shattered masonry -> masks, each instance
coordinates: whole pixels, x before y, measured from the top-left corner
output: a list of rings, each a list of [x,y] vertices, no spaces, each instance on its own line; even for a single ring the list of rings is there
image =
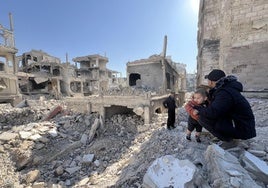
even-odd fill
[[[113,115],[119,113],[135,113],[143,118],[146,124],[150,123],[153,113],[160,113],[164,110],[162,104],[163,100],[168,96],[169,91],[174,90],[177,94],[178,105],[182,105],[184,101],[184,96],[186,89],[186,65],[173,62],[170,57],[166,57],[167,35],[164,39],[163,52],[159,55],[153,55],[147,59],[143,59],[127,63],[127,78],[123,78],[119,72],[107,69],[108,58],[97,54],[73,58],[74,65],[69,62],[66,56],[66,63],[61,63],[60,59],[52,56],[41,50],[33,50],[24,53],[20,56],[14,57],[17,52],[15,45],[12,31],[13,25],[10,30],[4,29],[1,36],[5,37],[5,47],[1,47],[1,51],[7,59],[2,61],[0,65],[1,71],[9,74],[5,74],[7,78],[2,77],[0,81],[2,90],[1,93],[8,97],[3,98],[3,102],[12,102],[16,94],[19,95],[19,91],[25,95],[41,94],[51,96],[56,99],[63,99],[69,107],[81,112],[99,112],[105,119]],[[8,85],[13,79],[13,85]],[[8,45],[8,51],[4,48]]]

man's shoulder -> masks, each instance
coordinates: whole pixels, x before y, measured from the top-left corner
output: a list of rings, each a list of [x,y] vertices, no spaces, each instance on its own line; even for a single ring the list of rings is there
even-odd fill
[[[224,93],[227,94],[225,93],[232,94],[233,91],[234,93],[234,89],[230,87],[225,87],[227,86],[223,87],[222,87],[218,89],[215,93]]]

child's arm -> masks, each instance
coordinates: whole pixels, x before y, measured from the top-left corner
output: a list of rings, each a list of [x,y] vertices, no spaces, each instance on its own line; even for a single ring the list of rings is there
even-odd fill
[[[189,101],[185,106],[185,109],[190,116],[194,119],[197,120],[198,118],[198,116],[195,109],[194,108],[195,105],[193,101]]]

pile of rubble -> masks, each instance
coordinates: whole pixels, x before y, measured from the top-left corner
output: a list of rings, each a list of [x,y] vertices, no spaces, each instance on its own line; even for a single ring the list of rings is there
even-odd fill
[[[102,93],[104,95],[122,96],[129,96],[133,95],[138,96],[144,96],[153,94],[156,95],[157,91],[156,93],[155,89],[144,86],[126,87],[120,87],[120,86],[118,87],[111,88],[108,90],[103,90]]]
[[[13,187],[17,188],[30,187],[36,188],[51,187],[56,188],[61,187],[137,187],[148,186],[148,182],[144,183],[144,178],[154,161],[164,156],[171,156],[179,160],[189,160],[197,168],[195,177],[191,180],[192,184],[202,187],[215,187],[226,181],[222,186],[239,187],[248,187],[252,186],[267,187],[267,169],[250,168],[255,165],[240,157],[253,154],[266,167],[268,159],[267,137],[268,131],[268,99],[249,99],[256,118],[257,137],[244,143],[242,147],[233,149],[229,151],[224,151],[211,142],[211,135],[205,131],[201,134],[202,143],[190,142],[185,139],[185,131],[187,124],[187,114],[183,108],[178,109],[177,128],[173,130],[167,130],[163,123],[166,122],[167,114],[155,114],[151,124],[145,126],[143,120],[139,116],[127,114],[118,114],[105,121],[97,114],[87,114],[75,113],[65,108],[64,101],[49,100],[43,101],[37,100],[29,101],[29,106],[22,108],[13,108],[9,105],[1,104],[0,111],[0,186],[5,187]],[[232,170],[227,166],[235,166],[231,162],[235,158],[243,162],[235,164],[240,167]],[[220,176],[224,180],[219,180],[216,176]],[[248,155],[242,151],[247,150]]]

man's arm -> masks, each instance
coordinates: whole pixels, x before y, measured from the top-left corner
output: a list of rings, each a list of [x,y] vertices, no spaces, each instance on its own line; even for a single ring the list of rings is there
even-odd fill
[[[166,109],[168,107],[167,100],[167,99],[163,102],[163,105]]]
[[[219,117],[224,116],[229,112],[233,105],[233,101],[232,97],[227,91],[221,90],[215,97],[215,98],[208,107],[202,108],[197,107],[195,108],[198,112],[199,115],[204,116],[208,118],[214,119]]]

